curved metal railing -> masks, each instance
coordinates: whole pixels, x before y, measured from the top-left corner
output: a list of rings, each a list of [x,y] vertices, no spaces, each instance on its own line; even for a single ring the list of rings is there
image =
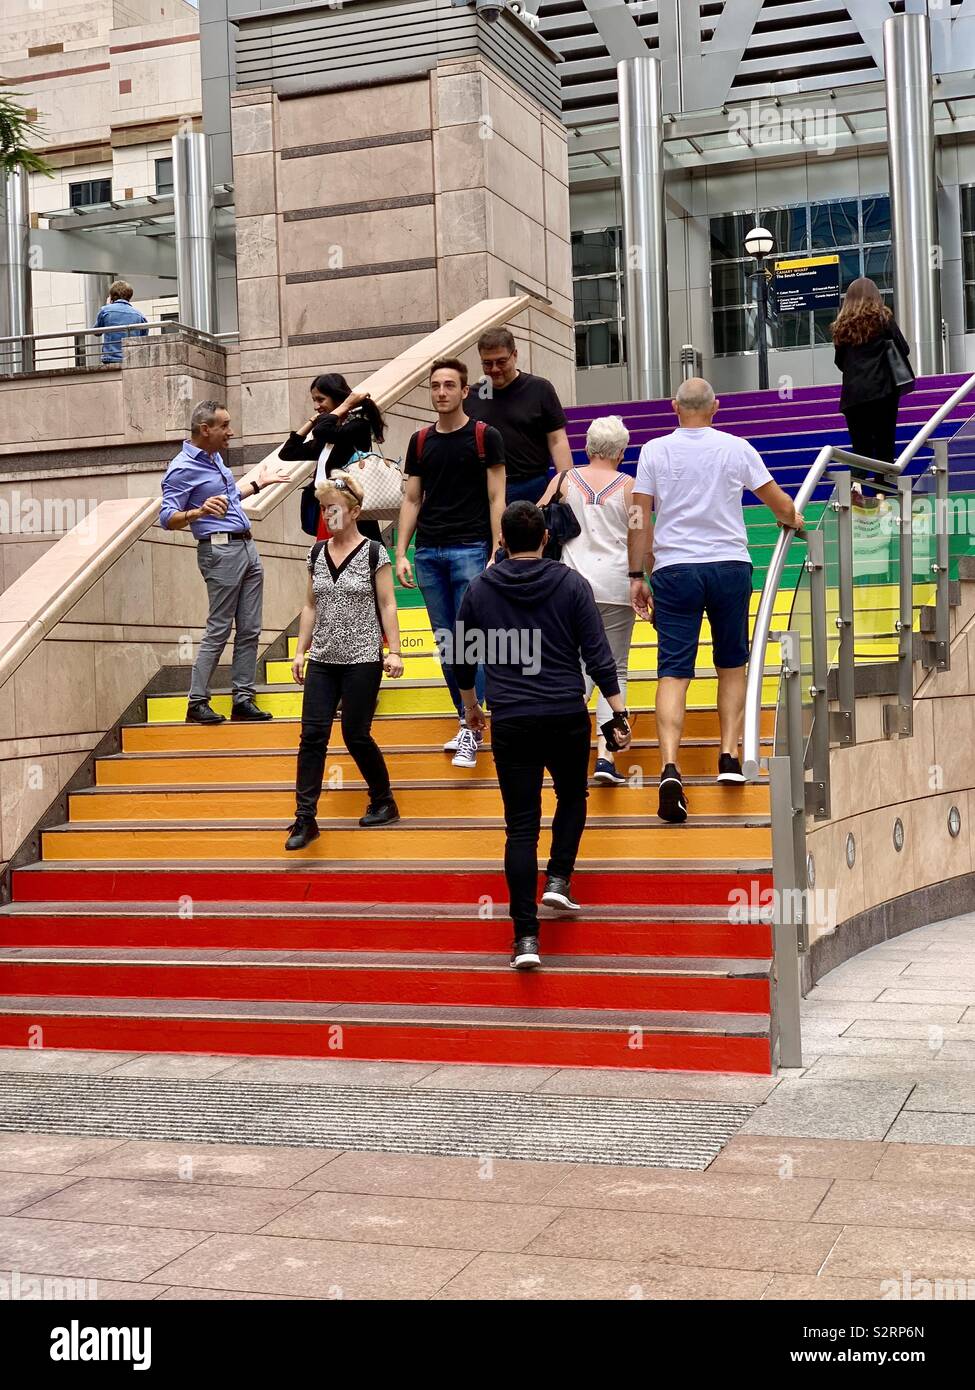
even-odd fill
[[[756,614],[747,679],[743,737],[743,770],[747,780],[754,781],[760,776],[762,682],[774,608],[787,557],[795,532],[783,529],[775,544]],[[860,470],[897,476],[903,472],[934,432],[975,387],[975,373],[951,395],[902,450],[893,464],[866,458],[830,445],[824,446],[817,455],[793,500],[800,513],[809,502],[831,464],[839,462]]]

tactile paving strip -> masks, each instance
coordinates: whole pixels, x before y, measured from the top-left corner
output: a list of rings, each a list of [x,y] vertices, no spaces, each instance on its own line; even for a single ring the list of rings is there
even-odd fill
[[[629,1164],[703,1171],[753,1111],[753,1104],[583,1097],[496,1092],[434,1091],[400,1087],[155,1080],[117,1077],[38,1076],[0,1075],[0,1131],[51,1133],[174,1141],[322,1147],[385,1152]]]

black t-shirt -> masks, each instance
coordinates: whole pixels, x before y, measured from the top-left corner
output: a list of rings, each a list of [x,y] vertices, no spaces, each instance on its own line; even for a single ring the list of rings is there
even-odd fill
[[[490,386],[489,382],[473,383],[463,408],[470,418],[483,420],[500,430],[504,443],[507,478],[518,480],[538,477],[547,473],[551,463],[547,434],[566,427],[566,417],[554,387],[548,380],[522,371],[505,387],[500,390],[492,386],[490,395],[480,395]]]
[[[416,545],[435,547],[490,542],[492,538],[486,469],[505,464],[505,452],[502,438],[498,430],[489,427],[485,432],[483,463],[478,456],[474,422],[470,419],[461,429],[443,434],[431,426],[427,432],[421,457],[417,459],[417,434],[413,435],[408,446],[405,464],[406,476],[421,478],[422,498],[416,533]]]

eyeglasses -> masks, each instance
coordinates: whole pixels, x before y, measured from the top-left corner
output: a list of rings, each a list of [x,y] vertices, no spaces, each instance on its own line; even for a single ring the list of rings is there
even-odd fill
[[[503,357],[498,359],[487,359],[481,358],[481,362],[482,368],[486,371],[504,368],[511,359],[514,353],[510,352]]]

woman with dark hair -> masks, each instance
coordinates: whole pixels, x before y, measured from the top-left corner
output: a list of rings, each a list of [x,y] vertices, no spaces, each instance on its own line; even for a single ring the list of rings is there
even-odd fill
[[[900,394],[913,386],[897,386],[889,359],[889,344],[893,344],[904,364],[908,365],[909,347],[874,281],[862,276],[850,284],[839,312],[830,329],[835,348],[834,362],[843,375],[839,409],[846,418],[854,453],[888,462],[894,462],[896,421]]]
[[[373,441],[381,444],[385,436],[385,423],[380,409],[369,396],[354,391],[340,373],[326,373],[316,377],[311,384],[310,393],[315,414],[291,434],[279,451],[280,460],[290,462],[304,460],[317,461],[326,445],[332,445],[326,464],[327,475],[344,470],[355,452],[369,453],[373,448]],[[381,539],[379,521],[364,520],[357,523],[361,535],[377,540]],[[305,487],[305,505],[315,499],[315,482],[313,478]],[[320,520],[317,537],[322,540],[326,533]]]

